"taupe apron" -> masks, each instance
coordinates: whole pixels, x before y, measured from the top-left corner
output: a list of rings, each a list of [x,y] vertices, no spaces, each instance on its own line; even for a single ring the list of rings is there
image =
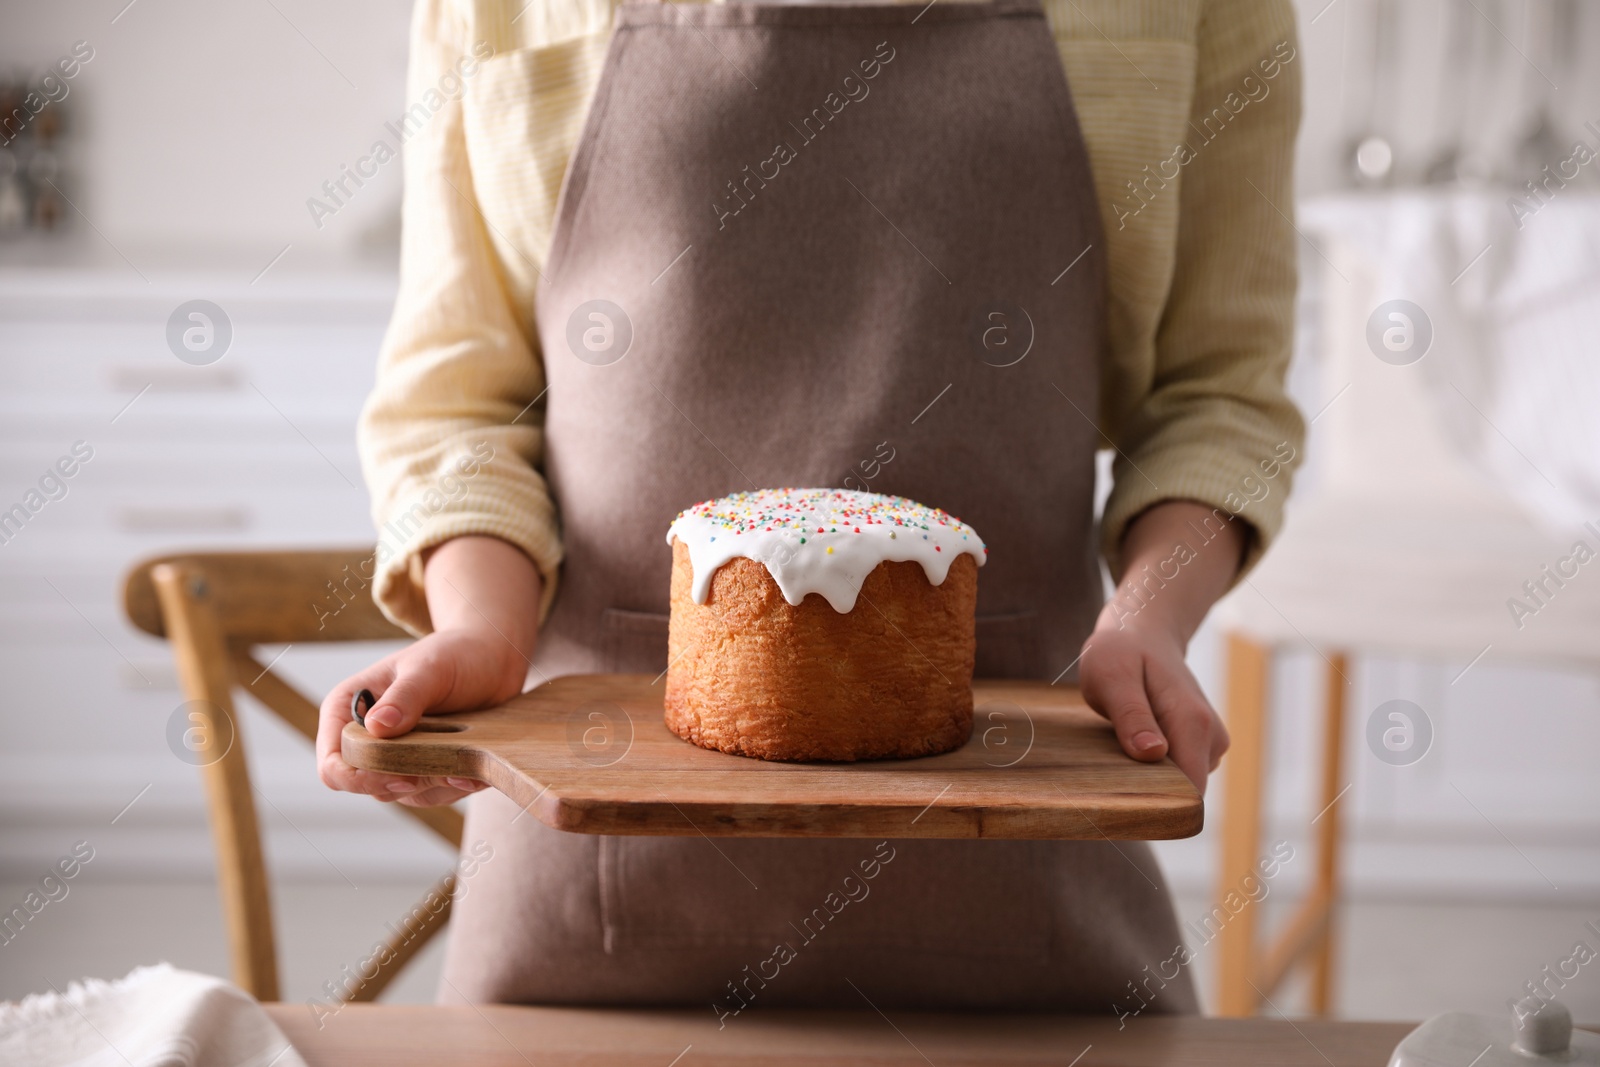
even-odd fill
[[[773,486],[840,485],[910,496],[972,522],[992,549],[979,581],[978,675],[1054,678],[1075,660],[1102,600],[1091,511],[1104,269],[1095,191],[1061,61],[1037,0],[927,5],[624,4],[563,193],[536,313],[548,381],[545,471],[560,507],[566,556],[558,599],[539,640],[541,674],[665,669],[670,556],[663,533],[680,508],[733,491]],[[1150,850],[1139,844],[591,837],[550,831],[497,792],[473,798],[465,837],[494,847],[454,912],[443,996],[522,1003],[703,1004],[723,1017],[770,1004],[1108,1011],[1173,953],[1180,935]],[[1194,1010],[1187,973],[1164,981],[1148,1010]]]

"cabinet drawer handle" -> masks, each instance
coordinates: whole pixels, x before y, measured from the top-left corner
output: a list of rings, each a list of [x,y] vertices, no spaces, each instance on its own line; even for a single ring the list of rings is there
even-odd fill
[[[144,507],[135,506],[120,508],[116,514],[116,526],[125,531],[139,533],[172,532],[222,532],[245,530],[251,523],[250,513],[244,507]]]
[[[244,379],[238,368],[226,366],[166,366],[161,364],[121,363],[109,367],[109,380],[112,391],[119,394],[133,394],[150,387],[152,392],[171,393],[217,392],[240,391],[244,385]]]

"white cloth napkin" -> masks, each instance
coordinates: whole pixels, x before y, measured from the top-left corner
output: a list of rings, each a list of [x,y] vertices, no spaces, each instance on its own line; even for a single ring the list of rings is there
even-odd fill
[[[176,969],[165,963],[136,969],[116,982],[91,979],[73,983],[64,991],[31,995],[18,1002],[0,1003],[0,1064],[4,1067],[262,1067],[306,1067],[303,1060],[259,1004],[245,992],[218,978]]]

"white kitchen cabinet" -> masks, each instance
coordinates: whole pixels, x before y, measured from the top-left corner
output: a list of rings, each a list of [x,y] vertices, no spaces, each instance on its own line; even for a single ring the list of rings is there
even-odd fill
[[[394,293],[392,277],[264,278],[254,285],[203,278],[45,271],[0,273],[0,510],[9,509],[79,440],[94,450],[56,498],[0,543],[0,711],[8,742],[0,750],[0,872],[27,878],[80,838],[101,848],[101,871],[153,877],[204,875],[212,868],[198,775],[166,749],[166,720],[182,702],[167,646],[127,625],[120,606],[120,577],[138,558],[181,549],[354,545],[374,539],[354,442],[354,424],[368,389]],[[383,873],[434,873],[448,862],[438,846],[368,799],[334,795],[316,780],[309,746],[279,722],[240,700],[271,862],[279,875],[341,878]],[[230,318],[234,337],[223,357],[208,366],[189,366],[167,349],[166,322],[175,306],[197,297],[215,302]],[[313,694],[384,652],[383,645],[290,648],[277,666]]]

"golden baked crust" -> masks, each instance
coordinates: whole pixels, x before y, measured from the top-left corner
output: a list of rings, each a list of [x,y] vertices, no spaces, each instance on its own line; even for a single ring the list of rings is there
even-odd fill
[[[771,760],[850,760],[920,756],[951,750],[964,744],[971,732],[977,563],[969,554],[956,558],[943,585],[932,586],[917,562],[883,562],[868,575],[853,612],[838,613],[819,594],[809,594],[798,607],[788,604],[763,564],[740,556],[716,571],[705,605],[692,601],[692,569],[686,545],[674,539],[665,722],[676,734],[702,747]]]

